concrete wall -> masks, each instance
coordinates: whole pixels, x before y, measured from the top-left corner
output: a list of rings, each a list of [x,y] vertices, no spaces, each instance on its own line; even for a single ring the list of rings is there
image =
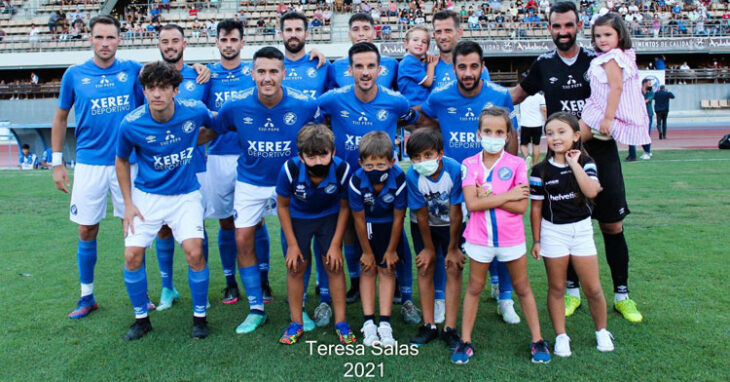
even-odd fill
[[[688,111],[701,110],[701,100],[724,99],[730,99],[730,84],[697,84],[695,85],[667,85],[667,88],[674,94],[676,98],[670,101],[670,111]]]

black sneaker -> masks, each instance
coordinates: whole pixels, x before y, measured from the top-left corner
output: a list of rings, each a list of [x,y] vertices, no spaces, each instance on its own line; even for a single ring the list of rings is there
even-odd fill
[[[240,295],[240,293],[238,289],[237,284],[231,284],[226,287],[223,291],[224,292],[224,296],[222,302],[224,304],[232,304],[237,303]]]
[[[417,335],[410,340],[410,344],[413,345],[422,346],[435,339],[438,338],[438,330],[434,325],[433,329],[430,325],[427,324],[420,327],[418,331]]]
[[[632,162],[637,160],[636,157],[627,156],[625,159],[626,162]]]
[[[193,327],[192,330],[191,337],[195,339],[202,339],[206,338],[209,334],[209,330],[207,325],[207,321],[205,317],[194,317]]]
[[[352,278],[351,281],[351,287],[348,291],[346,295],[346,303],[349,304],[354,303],[358,301],[360,297],[359,286],[359,278]]]
[[[440,337],[446,344],[446,345],[451,351],[455,350],[459,343],[460,337],[458,333],[452,328],[444,327],[444,330],[441,332]]]
[[[127,333],[122,338],[127,341],[131,341],[139,339],[146,335],[146,334],[152,330],[151,321],[150,323],[149,316],[141,319],[137,319],[134,324],[130,326],[130,328]]]
[[[273,301],[273,297],[271,288],[268,282],[262,282],[262,285],[261,285],[264,303],[268,303]]]

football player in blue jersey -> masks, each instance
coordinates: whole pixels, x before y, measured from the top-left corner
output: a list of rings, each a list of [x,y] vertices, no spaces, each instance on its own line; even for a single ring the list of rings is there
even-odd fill
[[[349,27],[349,31],[348,35],[352,44],[363,42],[367,42],[372,43],[376,36],[376,32],[374,28],[375,23],[372,17],[366,13],[355,13],[350,18],[348,23]],[[344,57],[333,62],[328,73],[328,88],[333,88],[342,87],[354,83],[354,76],[350,70],[350,63],[348,57]],[[397,77],[398,61],[392,57],[382,57],[380,62],[381,68],[377,78],[377,84],[392,89],[397,89]]]
[[[438,48],[439,52],[438,61],[435,69],[434,80],[432,90],[456,80],[453,64],[453,51],[463,34],[463,30],[460,25],[460,17],[456,12],[449,10],[444,10],[435,13],[432,18],[433,34],[433,38]],[[484,80],[490,80],[489,74],[485,65],[481,77]]]
[[[296,156],[296,136],[299,129],[305,124],[318,118],[317,102],[299,91],[280,85],[286,74],[283,54],[275,47],[263,47],[254,54],[253,67],[253,76],[256,86],[243,92],[228,102],[220,109],[215,130],[218,135],[234,131],[242,148],[238,161],[233,212],[239,270],[250,305],[250,313],[237,329],[236,333],[250,333],[266,321],[260,275],[254,245],[256,227],[270,207],[275,194],[275,186],[279,170],[286,160]]]
[[[70,108],[75,107],[76,164],[70,207],[70,220],[79,225],[79,235],[77,256],[81,289],[81,296],[76,309],[69,314],[69,318],[78,319],[86,316],[98,307],[93,294],[94,270],[97,257],[97,237],[100,221],[105,217],[107,192],[111,191],[115,216],[122,217],[124,208],[123,200],[114,169],[114,158],[119,124],[124,116],[143,102],[143,94],[136,78],[142,66],[135,62],[115,59],[117,48],[121,41],[119,21],[109,16],[103,15],[90,19],[91,34],[89,40],[94,52],[93,58],[81,64],[70,67],[63,75],[57,109],[52,126],[52,152],[53,180],[59,190],[68,193],[69,178],[61,159]]]
[[[481,146],[477,138],[476,132],[480,111],[486,107],[497,106],[505,108],[511,113],[513,126],[518,126],[515,115],[510,94],[507,89],[480,78],[483,68],[481,47],[476,43],[468,40],[457,43],[453,51],[454,72],[456,73],[456,80],[434,90],[421,107],[421,120],[432,118],[436,119],[443,136],[445,155],[461,162],[468,157],[481,151]],[[497,299],[501,302],[499,312],[507,323],[519,323],[520,320],[512,305],[511,294],[512,288],[509,273],[504,265],[495,261],[491,272],[493,276],[498,273],[499,277],[499,291]],[[511,146],[516,154],[517,148],[516,144]]]
[[[129,341],[141,338],[152,329],[147,311],[147,280],[144,265],[145,248],[149,246],[163,225],[168,225],[177,241],[181,243],[189,265],[188,278],[193,304],[193,327],[191,336],[196,339],[206,338],[209,333],[206,318],[209,271],[203,254],[202,245],[204,230],[202,198],[193,163],[195,147],[201,125],[212,126],[212,114],[201,102],[175,99],[182,76],[174,66],[163,62],[146,64],[139,76],[147,103],[126,115],[120,127],[116,153],[116,171],[125,206],[123,225],[125,237],[125,252],[124,279],[134,311],[136,320],[123,338]],[[138,170],[133,189],[129,158],[133,151],[138,156]]]
[[[359,146],[361,138],[367,133],[373,131],[384,131],[394,141],[399,119],[408,124],[418,118],[418,113],[411,110],[407,99],[399,93],[377,83],[378,74],[382,71],[379,52],[376,46],[369,42],[360,42],[352,46],[347,55],[351,63],[349,69],[355,81],[354,85],[350,85],[327,92],[319,100],[321,111],[324,117],[328,117],[335,135],[336,153],[354,169],[359,168]],[[412,275],[410,250],[406,247],[404,261],[400,262],[397,269],[402,299],[404,317],[408,323],[416,323],[420,321],[420,317],[412,301],[411,294]],[[345,238],[345,251],[351,282],[351,291],[347,293],[351,303],[357,299],[359,276],[359,265],[360,251],[355,243],[353,235]],[[400,245],[406,246],[405,240],[401,240]]]
[[[182,74],[182,81],[178,88],[177,99],[186,99],[200,101],[207,95],[209,83],[199,84],[195,81],[198,76],[197,71],[190,66],[184,64],[184,51],[187,45],[183,29],[177,24],[167,24],[162,27],[159,33],[158,48],[164,61],[173,65]],[[171,308],[173,303],[179,300],[179,294],[173,284],[173,258],[175,243],[170,226],[164,225],[158,234],[155,244],[160,271],[162,286],[160,300],[156,310],[161,311]],[[203,199],[205,218],[211,210],[207,202],[207,187],[205,146],[201,145],[196,147],[193,163]],[[207,263],[208,253],[207,234],[203,241],[204,256]],[[210,68],[202,67],[206,72],[210,73]]]

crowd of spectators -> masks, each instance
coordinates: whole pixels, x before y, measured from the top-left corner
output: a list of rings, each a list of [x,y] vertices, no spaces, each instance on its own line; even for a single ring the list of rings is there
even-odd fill
[[[87,23],[91,15],[85,14],[81,11],[81,7],[77,5],[75,10],[68,16],[62,9],[51,13],[48,20],[48,29],[51,35],[51,39],[53,40],[57,39],[62,41],[76,39],[82,39],[83,35],[88,32]]]
[[[15,9],[11,1],[9,0],[3,0],[0,4],[0,14],[8,15],[12,17],[13,14],[15,14]]]

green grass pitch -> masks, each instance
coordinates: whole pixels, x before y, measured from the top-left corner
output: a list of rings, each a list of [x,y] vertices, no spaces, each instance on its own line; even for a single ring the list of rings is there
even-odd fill
[[[421,348],[418,355],[323,356],[311,354],[307,342],[288,347],[276,343],[289,318],[285,297],[284,268],[276,219],[267,220],[272,239],[271,278],[276,300],[266,306],[271,321],[251,335],[236,335],[234,331],[248,310],[245,300],[228,307],[219,302],[224,285],[217,245],[210,245],[211,274],[209,324],[213,334],[204,341],[190,340],[191,304],[182,250],[176,248],[175,283],[183,298],[172,310],[150,313],[154,331],[142,340],[129,344],[120,339],[134,319],[122,278],[123,250],[120,222],[109,214],[101,226],[94,292],[101,308],[83,320],[71,321],[66,316],[76,302],[79,291],[75,253],[77,238],[77,227],[68,221],[68,197],[55,190],[48,171],[0,171],[0,244],[1,264],[0,313],[0,380],[173,380],[177,381],[220,380],[304,381],[343,380],[349,362],[371,362],[379,365],[372,374],[387,380],[464,380],[667,381],[730,381],[727,357],[730,350],[728,259],[727,241],[730,212],[730,157],[727,152],[711,151],[658,151],[651,161],[623,164],[631,213],[625,222],[631,257],[629,289],[645,318],[643,324],[629,324],[609,307],[608,328],[615,336],[616,351],[604,355],[596,350],[592,322],[586,305],[566,322],[572,340],[573,356],[564,360],[555,357],[549,365],[532,365],[528,356],[529,331],[524,323],[509,327],[496,314],[496,303],[483,295],[474,335],[476,355],[467,366],[451,365],[449,351],[438,341]],[[543,335],[553,345],[554,336],[546,308],[546,278],[542,263],[529,259],[529,272],[539,308]],[[160,283],[157,262],[152,250],[148,259],[149,292],[154,302],[159,298]],[[602,239],[596,228],[602,283],[607,300],[612,302],[612,284],[603,253]],[[393,316],[395,338],[405,344],[416,331],[416,327],[404,325],[395,306]],[[324,345],[337,343],[332,326],[306,333],[302,340],[315,340]],[[363,321],[360,303],[348,306],[348,322],[358,331]],[[212,243],[216,243],[218,223],[209,219],[206,224]],[[308,311],[312,313],[317,299],[310,288]]]

